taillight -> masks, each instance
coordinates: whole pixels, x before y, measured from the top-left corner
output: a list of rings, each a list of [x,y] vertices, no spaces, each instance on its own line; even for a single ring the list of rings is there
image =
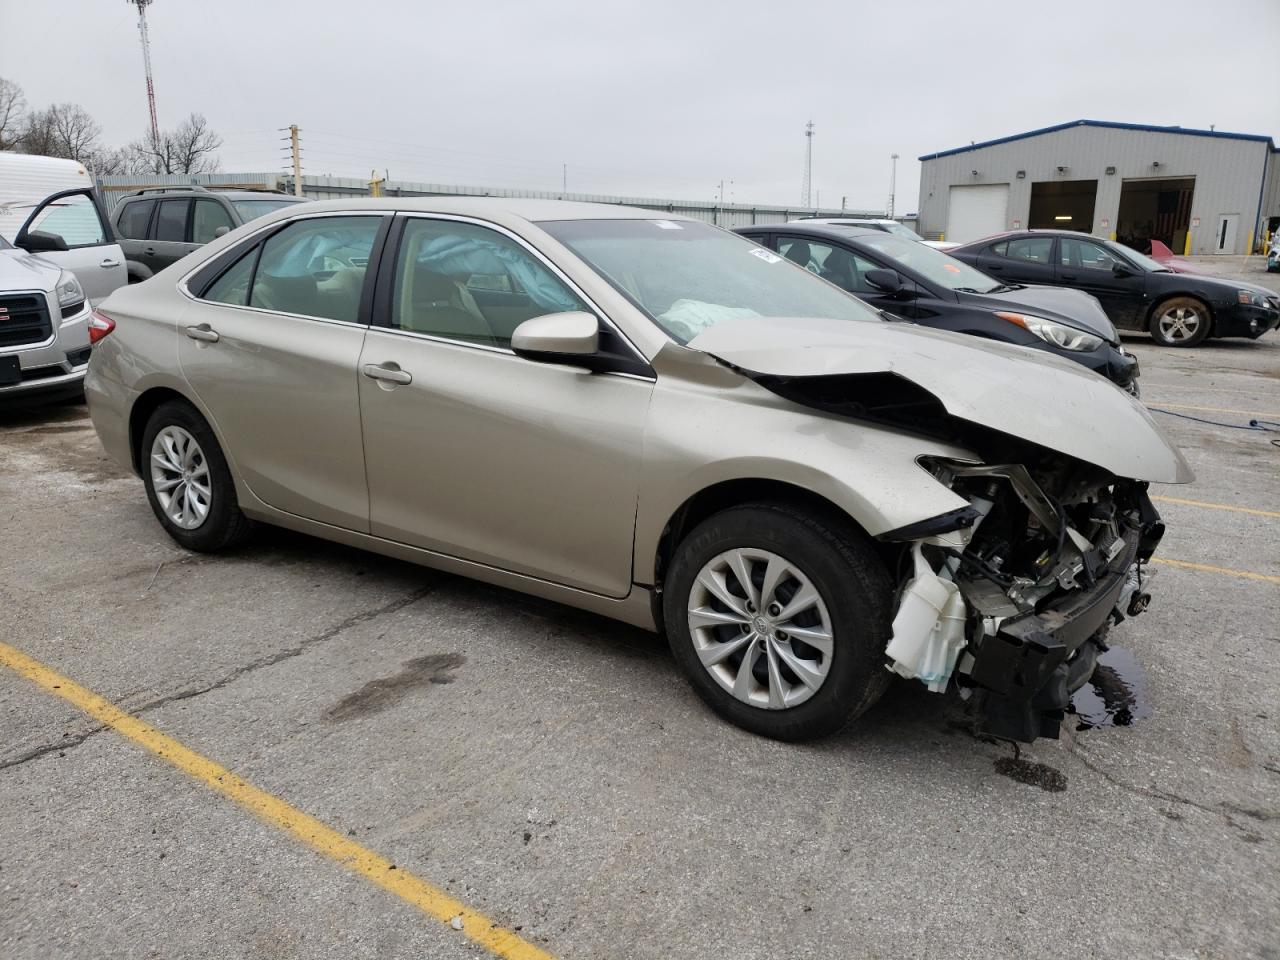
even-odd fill
[[[116,325],[113,319],[97,310],[92,310],[88,324],[88,329],[90,344],[92,345],[97,343],[108,335],[115,329]]]

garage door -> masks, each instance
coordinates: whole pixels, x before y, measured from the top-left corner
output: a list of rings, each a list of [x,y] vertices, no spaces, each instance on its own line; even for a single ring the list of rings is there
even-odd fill
[[[1008,183],[992,185],[977,185],[951,186],[950,191],[947,224],[945,239],[951,242],[964,243],[1009,229],[1007,222],[1009,187]]]

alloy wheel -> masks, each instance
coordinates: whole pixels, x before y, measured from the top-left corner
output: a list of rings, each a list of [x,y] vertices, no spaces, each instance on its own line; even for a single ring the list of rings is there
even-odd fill
[[[189,530],[199,527],[207,518],[212,502],[212,492],[207,461],[195,437],[184,428],[176,425],[168,425],[158,432],[153,440],[150,458],[152,487],[163,512],[170,522],[182,529]]]
[[[1177,306],[1169,309],[1160,315],[1157,321],[1161,335],[1169,342],[1184,342],[1194,338],[1199,331],[1202,319],[1198,311],[1192,308],[1184,306]]]
[[[794,707],[811,698],[821,687],[829,674],[834,650],[833,631],[827,605],[808,577],[787,559],[763,549],[734,548],[712,558],[700,570],[690,591],[687,611],[690,633],[698,659],[716,682],[738,700],[755,707],[778,710]]]

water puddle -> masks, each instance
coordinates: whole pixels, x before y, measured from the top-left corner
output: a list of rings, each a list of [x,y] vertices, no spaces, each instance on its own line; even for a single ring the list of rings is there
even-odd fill
[[[1089,682],[1072,696],[1070,710],[1078,719],[1077,730],[1085,730],[1097,727],[1128,726],[1151,715],[1145,671],[1127,649],[1113,646],[1099,657],[1098,664]]]

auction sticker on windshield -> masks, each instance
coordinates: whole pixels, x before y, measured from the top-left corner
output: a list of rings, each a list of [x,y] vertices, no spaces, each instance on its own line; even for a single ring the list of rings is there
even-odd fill
[[[650,222],[662,229],[671,230],[679,230],[683,229],[679,223],[667,220],[652,220]]]
[[[769,263],[778,263],[782,258],[762,248],[757,247],[748,251],[753,255]]]

